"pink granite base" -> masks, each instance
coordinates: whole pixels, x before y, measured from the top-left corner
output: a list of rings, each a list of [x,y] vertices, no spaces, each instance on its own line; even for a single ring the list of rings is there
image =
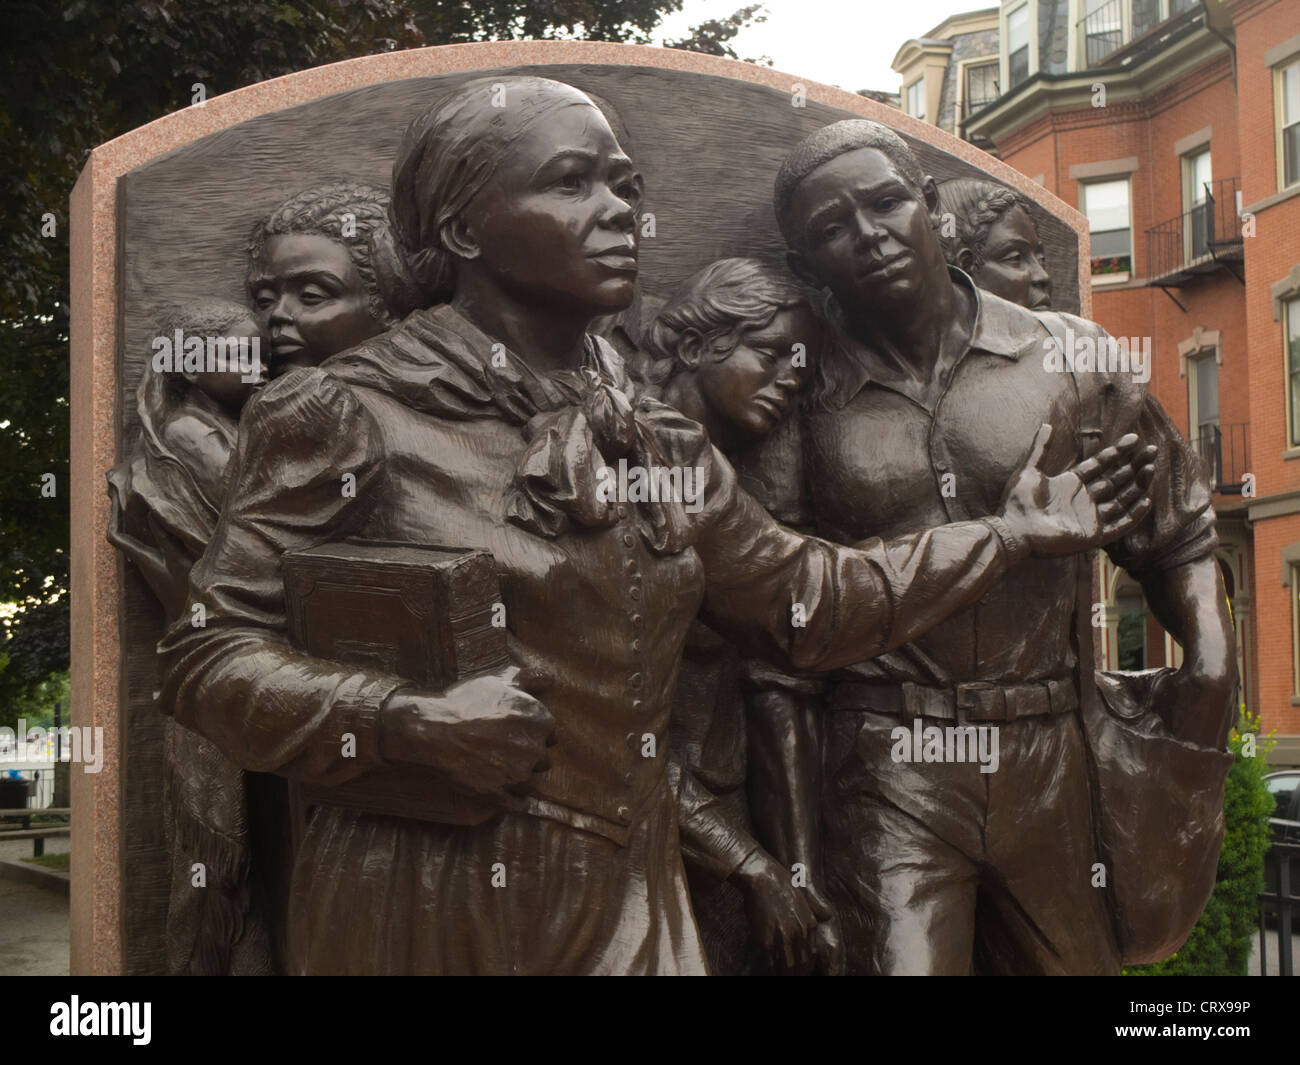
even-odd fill
[[[734,78],[789,92],[801,84],[808,99],[886,123],[986,170],[1069,224],[1079,235],[1079,278],[1089,277],[1090,251],[1086,221],[1077,211],[1022,174],[971,145],[895,109],[857,95],[763,67],[694,53],[653,47],[587,42],[536,41],[454,45],[373,56],[308,70],[219,96],[141,127],[94,150],[71,196],[71,436],[72,724],[102,727],[108,741],[102,773],[72,773],[71,973],[113,974],[123,969],[121,861],[124,845],[121,817],[122,721],[119,700],[119,570],[114,551],[103,537],[110,515],[104,477],[117,460],[115,396],[115,339],[118,328],[116,182],[129,171],[194,140],[264,114],[361,87],[398,80],[474,70],[541,64],[587,64],[652,67]],[[1090,288],[1085,283],[1080,294],[1082,315],[1091,315]]]

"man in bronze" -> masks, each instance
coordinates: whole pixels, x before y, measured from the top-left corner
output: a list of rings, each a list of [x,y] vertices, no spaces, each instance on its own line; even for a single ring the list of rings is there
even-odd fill
[[[1220,750],[1227,737],[1235,672],[1232,632],[1213,551],[1216,541],[1210,494],[1199,464],[1130,366],[1116,362],[1103,329],[1076,317],[1029,310],[975,288],[967,274],[946,264],[938,233],[942,219],[935,187],[900,137],[874,122],[838,121],[810,135],[786,158],[775,183],[775,209],[795,273],[832,296],[842,335],[821,362],[818,386],[802,425],[805,473],[820,534],[844,544],[989,514],[999,505],[1007,473],[1037,448],[1053,470],[1131,431],[1159,451],[1151,515],[1107,552],[1140,581],[1156,617],[1184,648],[1185,664],[1154,695],[1154,707],[1180,742]],[[879,973],[1117,973],[1122,955],[1098,879],[1087,755],[1077,709],[1093,664],[1079,661],[1079,615],[1087,616],[1091,560],[1083,555],[1034,560],[908,645],[835,674],[822,747],[822,855],[812,804],[789,803],[766,820],[784,823],[778,856],[820,869],[843,924],[849,971]],[[998,728],[1001,766],[994,773],[975,762],[896,760],[895,730],[919,719],[922,726]],[[800,742],[794,712],[767,721]],[[1101,350],[1102,368],[1074,355]],[[1044,422],[1054,427],[1049,441],[1036,434]]]

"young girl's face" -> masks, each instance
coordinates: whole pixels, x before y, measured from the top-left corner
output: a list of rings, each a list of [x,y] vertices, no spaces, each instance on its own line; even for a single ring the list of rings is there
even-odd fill
[[[702,397],[715,414],[745,435],[756,438],[765,436],[778,426],[792,410],[803,380],[809,369],[815,346],[812,315],[806,308],[793,307],[780,310],[768,325],[760,329],[746,330],[731,354],[721,361],[711,361],[707,355],[701,360],[697,376],[697,386]]]
[[[227,347],[230,369],[224,372],[202,372],[185,375],[189,382],[236,416],[253,393],[255,389],[265,382],[267,340],[255,318],[250,316],[235,322],[222,331],[224,338],[237,344],[242,340],[247,342],[243,349],[251,361],[253,351],[257,350],[257,362],[242,368],[235,365],[237,361],[232,344]]]
[[[262,261],[256,265],[249,287],[259,319],[271,339],[271,373],[278,375],[293,367],[313,366],[378,334],[385,326],[370,314],[367,288],[344,244],[318,234],[285,234],[267,238]]]

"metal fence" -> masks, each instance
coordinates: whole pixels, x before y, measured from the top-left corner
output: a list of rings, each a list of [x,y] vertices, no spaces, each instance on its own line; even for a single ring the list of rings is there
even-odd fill
[[[1260,976],[1270,976],[1268,942],[1266,927],[1271,917],[1277,920],[1277,944],[1276,975],[1294,976],[1293,944],[1295,928],[1300,921],[1300,873],[1300,843],[1283,841],[1281,837],[1300,838],[1300,822],[1269,819],[1274,839],[1265,857],[1265,890],[1260,896],[1259,937]]]

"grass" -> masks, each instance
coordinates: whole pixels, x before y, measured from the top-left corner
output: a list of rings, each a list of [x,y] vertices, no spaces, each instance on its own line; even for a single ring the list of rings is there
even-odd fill
[[[48,868],[68,872],[69,868],[70,854],[65,852],[60,854],[48,854],[38,857],[23,858],[22,861]]]

